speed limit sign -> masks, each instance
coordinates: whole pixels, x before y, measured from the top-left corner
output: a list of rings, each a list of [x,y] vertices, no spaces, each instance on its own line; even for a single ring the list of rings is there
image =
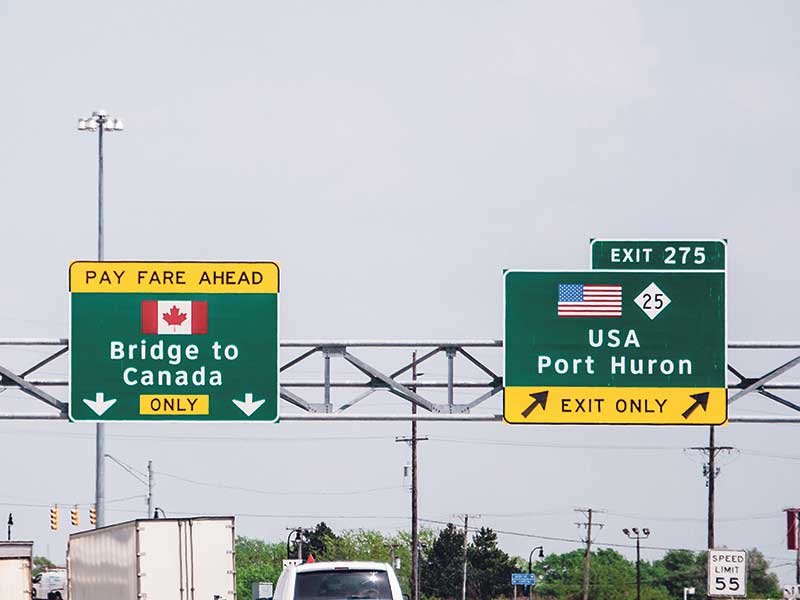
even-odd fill
[[[747,561],[747,553],[743,551],[723,550],[709,550],[708,555],[708,596],[741,597],[746,597]]]

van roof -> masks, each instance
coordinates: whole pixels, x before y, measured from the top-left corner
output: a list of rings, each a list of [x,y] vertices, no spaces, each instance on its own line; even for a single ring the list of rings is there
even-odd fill
[[[319,562],[307,563],[294,567],[297,573],[318,571],[341,570],[366,570],[387,571],[389,567],[387,563],[364,561],[321,561]]]

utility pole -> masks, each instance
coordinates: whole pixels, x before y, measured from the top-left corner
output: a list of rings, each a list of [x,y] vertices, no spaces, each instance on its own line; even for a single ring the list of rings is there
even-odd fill
[[[405,437],[396,438],[396,442],[405,442],[410,443],[412,456],[411,473],[411,562],[410,587],[412,600],[420,600],[419,553],[418,514],[418,474],[417,445],[418,441],[426,441],[427,437],[418,438],[417,433],[417,421],[412,419],[411,424],[411,438]],[[412,351],[412,381],[416,382],[418,376],[417,367],[417,351]],[[412,403],[411,407],[412,415],[416,414],[417,410],[416,404]],[[416,394],[417,387],[414,383],[410,388]]]
[[[585,556],[583,590],[583,600],[588,600],[589,585],[590,567],[591,547],[592,519],[593,511],[590,507],[588,510],[587,537],[587,543]]]
[[[719,473],[719,469],[716,465],[716,458],[722,452],[730,452],[736,449],[731,446],[717,446],[715,442],[715,426],[709,427],[709,442],[707,447],[692,447],[689,449],[701,452],[707,455],[708,461],[704,466],[704,474],[707,480],[706,484],[708,488],[707,525],[707,545],[709,550],[714,549],[715,543],[715,482],[716,478]]]
[[[153,477],[152,460],[149,460],[147,469],[148,475],[148,483],[147,506],[147,512],[148,518],[154,518],[153,505],[154,504],[153,497],[153,490],[154,484]]]
[[[463,517],[464,521],[463,563],[462,595],[461,600],[466,600],[467,569],[468,559],[468,523],[470,517],[476,518],[480,518],[480,515],[476,514],[465,514],[456,516],[460,518]]]
[[[708,482],[707,533],[707,542],[709,550],[713,549],[715,544],[714,535],[715,513],[714,515],[715,503],[715,489],[716,469],[715,460],[716,456],[715,439],[715,429],[712,425],[709,429],[708,464],[709,477]]]
[[[605,525],[593,522],[593,515],[598,511],[591,508],[586,509],[576,509],[576,511],[586,515],[587,523],[576,523],[576,525],[585,527],[587,531],[586,542],[586,546],[584,566],[583,596],[583,600],[588,600],[589,596],[590,562],[591,555],[592,529],[594,527],[602,528]]]

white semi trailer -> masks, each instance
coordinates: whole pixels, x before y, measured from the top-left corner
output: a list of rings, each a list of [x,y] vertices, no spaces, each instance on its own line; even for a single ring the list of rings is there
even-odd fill
[[[197,518],[137,520],[70,535],[67,556],[69,600],[236,600],[234,517],[198,517]]]
[[[0,600],[31,600],[32,594],[32,552],[33,542],[0,542]]]

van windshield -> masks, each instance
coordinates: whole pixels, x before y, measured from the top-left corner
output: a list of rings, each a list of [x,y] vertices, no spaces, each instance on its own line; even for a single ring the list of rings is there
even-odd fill
[[[295,587],[294,600],[391,600],[392,596],[387,572],[371,570],[328,570],[326,571],[313,571],[297,573]]]

